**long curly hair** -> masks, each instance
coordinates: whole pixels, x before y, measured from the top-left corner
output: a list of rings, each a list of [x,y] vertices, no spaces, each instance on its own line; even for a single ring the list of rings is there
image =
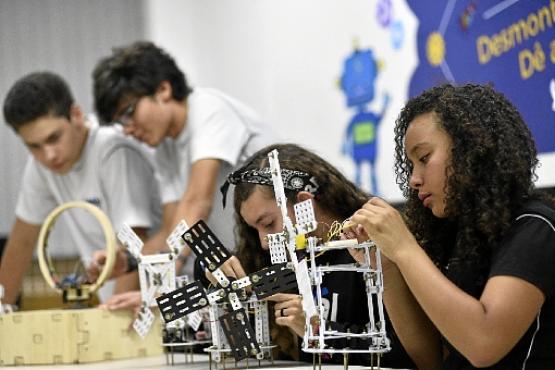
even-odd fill
[[[478,269],[482,268],[482,277],[487,272],[491,249],[506,233],[516,212],[529,198],[546,198],[535,193],[534,184],[536,167],[538,163],[536,148],[529,129],[516,109],[509,100],[490,86],[471,84],[460,86],[445,84],[428,90],[409,101],[400,113],[395,125],[395,169],[397,181],[407,200],[405,208],[408,224],[417,239],[438,265],[443,266],[453,259],[469,261]],[[409,183],[413,167],[406,154],[404,145],[407,128],[418,115],[434,112],[442,128],[452,139],[451,157],[446,170],[446,218],[438,219],[418,200],[418,191],[410,188]]]
[[[349,217],[369,199],[369,195],[356,187],[352,182],[347,179],[334,167],[318,155],[295,144],[274,144],[266,147],[253,154],[245,163],[247,164],[239,170],[244,171],[263,168],[269,166],[268,155],[272,150],[277,149],[279,153],[280,168],[305,172],[315,177],[319,187],[315,197],[319,207],[327,214],[332,215],[340,221]],[[236,223],[237,248],[236,254],[247,273],[254,272],[271,264],[269,254],[262,249],[257,231],[246,223],[240,215],[241,204],[248,199],[257,186],[273,197],[273,188],[269,186],[264,186],[248,183],[240,183],[235,186],[234,197],[234,204]],[[290,205],[295,203],[296,192],[291,190],[285,190],[286,196]]]

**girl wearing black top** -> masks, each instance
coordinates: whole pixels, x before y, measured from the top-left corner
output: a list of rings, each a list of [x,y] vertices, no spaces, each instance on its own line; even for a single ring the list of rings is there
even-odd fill
[[[537,163],[535,144],[521,116],[508,100],[488,86],[468,85],[458,87],[443,85],[429,90],[409,101],[400,114],[395,127],[397,178],[407,199],[405,219],[382,199],[370,199],[351,219],[360,226],[351,231],[370,237],[384,253],[384,301],[396,332],[419,369],[555,369],[555,213],[553,200],[535,191],[533,182]]]
[[[246,165],[229,176],[227,184],[221,188],[226,191],[229,184],[234,184],[234,206],[236,213],[236,228],[237,244],[236,255],[221,268],[227,276],[240,277],[259,270],[271,264],[266,235],[283,231],[281,213],[274,196],[267,154],[274,149],[278,149],[280,165],[284,179],[289,215],[294,221],[293,204],[312,198],[315,211],[315,217],[319,224],[313,235],[324,239],[333,221],[343,221],[364,204],[370,197],[349,181],[334,167],[317,155],[294,144],[270,145],[254,154],[246,161]],[[367,299],[364,282],[361,274],[354,272],[334,272],[323,276],[322,291],[328,321],[333,329],[361,332],[369,321]],[[299,337],[304,335],[305,320],[299,295],[281,293],[268,298],[275,302],[273,311],[275,342],[292,357],[312,361],[312,357],[298,352]],[[383,356],[381,362],[383,366],[405,368],[414,366],[392,331],[388,329],[392,350]],[[326,252],[317,258],[318,265],[354,263],[347,250],[335,250]],[[352,364],[370,364],[370,355],[351,355],[348,360]],[[369,342],[352,340],[348,343],[334,343],[338,346],[369,348]],[[342,356],[335,356],[329,360],[342,363]],[[297,339],[287,335],[288,331],[295,332]]]

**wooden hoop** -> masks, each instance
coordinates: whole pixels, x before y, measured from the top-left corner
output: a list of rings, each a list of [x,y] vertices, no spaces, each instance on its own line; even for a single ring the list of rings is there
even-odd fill
[[[47,217],[40,230],[37,246],[37,251],[40,269],[43,276],[48,285],[57,291],[62,293],[62,290],[55,282],[53,278],[55,271],[54,266],[50,257],[47,253],[47,245],[48,237],[57,219],[61,213],[69,209],[76,208],[85,210],[92,214],[99,223],[104,233],[107,254],[106,261],[98,278],[89,288],[91,294],[100,288],[111,274],[115,262],[116,254],[116,237],[110,222],[105,213],[98,207],[90,203],[82,201],[74,201],[62,204],[53,210]]]

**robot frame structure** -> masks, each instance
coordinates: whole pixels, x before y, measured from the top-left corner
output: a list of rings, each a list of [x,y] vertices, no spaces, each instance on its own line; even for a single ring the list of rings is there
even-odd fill
[[[278,263],[287,257],[285,251],[294,265],[306,316],[305,329],[302,350],[319,356],[319,362],[321,366],[321,355],[325,353],[331,354],[338,353],[344,355],[344,367],[348,368],[348,357],[350,353],[367,353],[371,355],[371,364],[374,368],[374,356],[377,355],[377,365],[379,369],[380,355],[390,350],[390,343],[386,331],[382,296],[383,292],[383,277],[380,251],[371,240],[360,244],[355,240],[341,240],[323,243],[315,236],[305,236],[316,229],[317,225],[311,199],[294,205],[296,224],[293,223],[288,215],[286,198],[277,149],[268,154],[276,203],[281,211],[283,222],[283,233],[268,235],[272,263]],[[364,332],[360,333],[342,332],[329,329],[326,320],[321,287],[323,275],[339,271],[362,272],[366,287],[369,321]],[[319,266],[315,256],[330,250],[348,248],[363,249],[366,263],[362,266],[356,263],[339,265]],[[334,348],[329,341],[340,339],[350,339],[356,338],[368,341],[368,348]],[[299,261],[296,254],[304,249],[306,258]],[[370,259],[372,249],[375,256],[375,263],[373,268]],[[311,292],[314,286],[316,302]],[[376,319],[374,307],[378,311],[378,316]],[[317,366],[315,360],[312,365]]]
[[[156,298],[162,315],[167,323],[205,308],[209,308],[213,346],[206,349],[212,360],[225,362],[226,354],[231,353],[236,362],[247,359],[252,356],[259,360],[268,358],[273,362],[269,330],[267,304],[263,299],[274,294],[296,288],[296,279],[293,270],[285,263],[273,265],[239,279],[232,281],[219,268],[232,256],[203,221],[201,220],[183,234],[183,238],[217,281],[214,291],[206,291],[200,282],[196,281],[176,290]],[[254,329],[249,320],[248,311],[249,307],[254,313]],[[247,298],[246,289],[249,285],[255,295]]]
[[[337,241],[323,243],[316,237],[307,235],[319,226],[315,219],[311,199],[294,205],[296,223],[294,225],[288,214],[286,199],[277,150],[268,153],[273,186],[277,204],[281,211],[283,222],[283,232],[268,235],[272,266],[231,283],[219,267],[229,259],[229,253],[202,221],[181,235],[183,239],[218,281],[220,289],[207,295],[200,284],[196,282],[157,298],[158,305],[165,320],[169,322],[216,302],[223,298],[227,299],[234,310],[220,317],[220,321],[236,361],[253,355],[260,359],[262,353],[249,324],[245,320],[245,313],[238,298],[238,291],[251,284],[259,300],[287,288],[280,284],[276,274],[293,275],[300,294],[306,319],[302,350],[314,354],[313,366],[316,367],[316,354],[321,368],[321,354],[338,353],[344,355],[344,367],[348,369],[348,357],[350,353],[370,353],[372,368],[376,354],[379,369],[380,355],[390,350],[390,343],[386,331],[382,297],[383,287],[380,252],[372,242],[359,243],[355,240]],[[330,329],[327,324],[321,290],[322,275],[338,271],[350,271],[363,274],[367,294],[369,322],[362,333],[341,332]],[[329,250],[355,248],[364,250],[366,264],[362,265],[356,263],[330,266],[318,266],[316,256]],[[329,342],[334,340],[360,338],[369,344],[364,348],[334,348]],[[370,260],[372,249],[375,256],[374,268]],[[258,285],[262,278],[266,280]]]
[[[166,241],[169,247],[169,252],[149,255],[142,255],[143,242],[128,225],[124,225],[118,232],[117,236],[120,241],[137,261],[141,295],[141,308],[132,325],[135,330],[143,339],[148,333],[156,319],[150,308],[156,306],[156,296],[167,293],[190,283],[187,276],[176,276],[175,261],[185,245],[180,236],[188,227],[185,222],[181,221],[169,236]],[[171,355],[171,361],[173,365],[173,348],[181,347],[191,351],[191,361],[193,361],[192,347],[196,345],[201,345],[211,342],[207,340],[196,340],[192,335],[189,328],[197,332],[203,320],[200,312],[193,312],[187,316],[164,325],[163,332],[163,345]]]

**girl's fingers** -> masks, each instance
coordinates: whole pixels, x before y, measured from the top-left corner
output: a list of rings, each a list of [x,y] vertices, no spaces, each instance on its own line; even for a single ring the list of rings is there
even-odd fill
[[[378,207],[385,208],[390,206],[387,202],[382,199],[378,197],[374,197],[370,199],[368,203],[370,203],[370,204]]]
[[[241,278],[247,275],[242,266],[239,260],[234,256],[230,258],[230,264],[234,274],[234,277],[239,278]]]

